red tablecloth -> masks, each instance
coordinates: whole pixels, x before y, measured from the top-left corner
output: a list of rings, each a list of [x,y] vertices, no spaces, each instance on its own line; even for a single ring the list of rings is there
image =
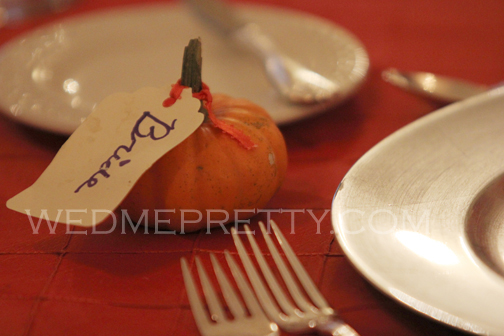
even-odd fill
[[[261,3],[292,8],[324,17],[352,31],[365,45],[370,55],[371,67],[368,80],[356,96],[346,103],[314,118],[282,127],[289,150],[289,167],[285,183],[268,205],[269,209],[304,209],[304,213],[279,213],[273,214],[310,274],[330,303],[362,335],[456,335],[460,333],[414,313],[383,295],[356,272],[345,256],[331,232],[329,209],[337,185],[354,162],[375,144],[399,128],[437,109],[440,105],[407,94],[383,82],[379,73],[388,66],[414,70],[426,70],[488,84],[499,82],[504,76],[504,2],[500,0],[473,1],[465,0],[428,0],[412,1],[390,0],[315,0],[311,1],[261,0]],[[63,138],[26,128],[2,117],[0,123],[0,335],[199,335],[188,304],[182,280],[179,260],[183,255],[193,264],[194,256],[199,254],[207,265],[210,251],[220,256],[225,248],[235,252],[231,237],[219,229],[207,234],[165,235],[122,233],[120,229],[105,235],[66,234],[64,225],[58,226],[53,234],[45,225],[34,235],[27,217],[6,209],[5,201],[34,182],[51,160],[63,142]],[[14,28],[0,28],[0,44],[33,27],[65,17],[108,7],[143,2],[139,0],[81,0],[70,10],[50,17],[38,18]],[[318,233],[316,222],[308,210],[317,218],[325,215]],[[295,234],[290,234],[291,217],[295,214]],[[257,221],[266,217],[261,215],[252,220],[252,227],[257,229]]]

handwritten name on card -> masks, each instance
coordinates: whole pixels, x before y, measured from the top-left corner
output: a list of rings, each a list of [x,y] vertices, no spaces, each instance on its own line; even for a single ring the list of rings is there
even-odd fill
[[[184,90],[182,98],[169,108],[162,107],[162,102],[170,94],[170,87],[162,88],[143,88],[133,93],[116,93],[104,99],[64,144],[48,167],[34,184],[8,201],[7,208],[36,217],[47,216],[52,221],[87,227],[93,226],[105,220],[109,215],[121,202],[144,172],[162,156],[192,134],[203,123],[204,115],[198,111],[200,107],[200,100],[193,98],[190,90]],[[66,216],[57,216],[62,211],[77,209],[69,221]]]

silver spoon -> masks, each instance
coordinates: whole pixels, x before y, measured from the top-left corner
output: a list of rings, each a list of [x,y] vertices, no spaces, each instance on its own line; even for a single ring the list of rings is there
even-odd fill
[[[335,97],[340,91],[339,85],[318,73],[307,68],[280,52],[271,38],[262,31],[257,24],[242,21],[235,13],[234,9],[224,1],[216,0],[186,0],[193,10],[216,27],[233,41],[256,55],[262,62],[266,73],[269,80],[282,96],[290,102],[298,104],[310,104],[323,102]]]
[[[424,72],[410,72],[400,71],[394,68],[390,68],[382,72],[382,78],[386,81],[407,91],[445,103],[450,103],[468,98],[475,95],[482,93],[490,89],[489,87],[459,79],[437,75],[432,73]]]
[[[337,93],[339,88],[337,84],[318,73],[309,69],[280,52],[272,40],[261,31],[260,27],[253,23],[246,23],[233,33],[233,37],[235,41],[251,51],[263,62],[266,74],[272,84],[280,93],[285,98],[291,102],[305,104],[318,103],[329,99]]]

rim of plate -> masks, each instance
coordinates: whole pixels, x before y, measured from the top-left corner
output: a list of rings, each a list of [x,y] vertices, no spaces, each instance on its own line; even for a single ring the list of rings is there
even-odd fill
[[[80,33],[86,24],[113,29],[105,22],[112,20],[124,22],[127,18],[138,21],[147,20],[149,16],[156,19],[163,15],[173,17],[191,15],[188,9],[179,4],[155,4],[128,5],[88,12],[65,18],[59,21],[44,25],[10,40],[0,48],[0,76],[9,79],[0,83],[0,104],[1,112],[21,123],[56,133],[68,135],[78,126],[83,119],[102,98],[94,101],[83,99],[82,107],[71,108],[72,104],[79,103],[60,89],[60,92],[51,91],[48,83],[45,88],[42,83],[35,83],[33,78],[45,75],[36,69],[30,68],[29,62],[34,62],[31,52],[38,53],[51,52],[43,49],[45,45],[49,45],[59,38],[65,38],[57,34],[63,29],[73,34]],[[310,14],[290,9],[271,6],[246,4],[237,6],[238,12],[245,16],[260,18],[266,20],[281,16],[286,23],[297,20],[307,23],[305,26],[314,31],[319,31],[322,37],[333,35],[335,40],[339,39],[341,44],[347,45],[346,55],[340,57],[352,57],[354,64],[349,74],[344,74],[342,82],[342,94],[333,101],[313,106],[294,106],[287,104],[270,89],[253,88],[255,96],[260,93],[266,96],[264,101],[256,102],[260,105],[269,104],[273,117],[278,124],[284,124],[306,118],[325,111],[330,107],[340,103],[353,95],[365,80],[369,67],[369,58],[363,45],[351,32],[326,19]],[[212,38],[212,45],[206,49],[213,54],[209,58],[221,56],[213,48],[224,46],[223,39],[213,32],[207,32],[205,27],[205,33]],[[26,50],[22,51],[25,63],[12,61],[13,54],[24,46]],[[11,74],[7,78],[8,69],[21,64],[26,68],[21,73]],[[165,84],[154,83],[150,85],[141,85],[129,90],[118,90],[131,92],[143,86],[161,86]],[[281,46],[285,48],[293,48],[292,41]],[[42,95],[51,96],[50,102],[43,101]],[[208,70],[208,78],[216,78],[215,74]],[[40,46],[37,46],[37,39],[45,39]],[[30,43],[36,47],[32,49],[25,47]],[[96,39],[107,39],[100,34]],[[231,81],[227,88],[234,89]],[[206,27],[198,19],[199,26]],[[118,33],[107,32],[113,36]],[[262,77],[258,82],[264,84]],[[87,112],[82,111],[84,104]],[[257,70],[257,64],[253,70]],[[251,69],[248,73],[254,73]]]

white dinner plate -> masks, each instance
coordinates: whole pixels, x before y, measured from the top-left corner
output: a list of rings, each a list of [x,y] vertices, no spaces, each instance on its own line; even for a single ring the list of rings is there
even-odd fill
[[[341,182],[332,205],[332,221],[339,242],[349,259],[368,280],[388,295],[417,311],[453,327],[477,334],[504,336],[504,88],[500,88],[467,100],[451,105],[418,120],[389,136],[364,155],[350,170]]]
[[[296,106],[284,102],[269,84],[259,62],[250,55],[235,47],[195,17],[182,5],[159,4],[155,5],[130,6],[74,17],[29,33],[5,45],[0,51],[0,110],[20,122],[57,133],[70,134],[103,98],[114,92],[132,92],[144,86],[158,87],[175,82],[180,78],[183,51],[190,38],[201,37],[203,48],[203,79],[214,92],[221,92],[236,97],[244,97],[266,108],[277,123],[281,124],[301,119],[327,109],[328,104]],[[366,75],[369,65],[367,53],[361,43],[350,33],[341,27],[317,17],[284,9],[248,5],[237,10],[247,20],[256,22],[278,42],[280,48],[295,59],[337,82],[341,89],[341,95],[330,104],[338,104],[356,91]]]

